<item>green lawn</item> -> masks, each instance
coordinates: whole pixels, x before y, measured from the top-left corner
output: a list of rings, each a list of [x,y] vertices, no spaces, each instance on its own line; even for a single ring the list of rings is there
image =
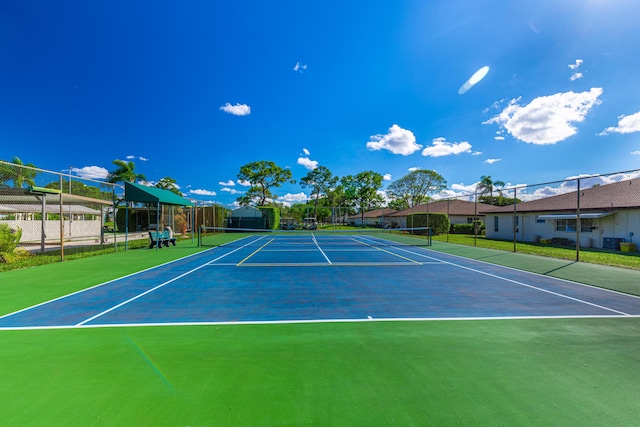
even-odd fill
[[[564,319],[340,323],[109,328],[0,331],[0,397],[3,425],[118,426],[143,425],[166,426],[338,426],[549,425],[612,426],[635,425],[640,408],[640,318],[624,319]],[[184,244],[164,250],[138,250],[0,273],[0,313],[5,313],[199,251],[196,247]]]
[[[640,252],[629,253],[615,252],[588,248],[580,250],[580,261],[583,262],[635,269],[640,270]],[[475,240],[473,235],[448,234],[450,235],[441,235],[432,237],[434,241],[444,242],[507,251],[513,251],[514,247],[513,241],[506,241],[486,239],[484,236],[478,236]],[[576,259],[576,247],[560,247],[540,244],[517,242],[516,249],[518,253],[522,253],[575,261]]]

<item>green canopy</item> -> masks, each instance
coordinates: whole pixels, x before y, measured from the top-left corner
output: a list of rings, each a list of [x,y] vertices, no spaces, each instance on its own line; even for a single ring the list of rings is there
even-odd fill
[[[193,206],[192,202],[170,191],[153,187],[149,187],[134,183],[125,182],[125,201],[130,202],[134,202],[147,203],[156,205],[161,204],[165,205],[184,206]]]

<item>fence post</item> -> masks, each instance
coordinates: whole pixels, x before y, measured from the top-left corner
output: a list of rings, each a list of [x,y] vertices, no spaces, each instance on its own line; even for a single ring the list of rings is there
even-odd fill
[[[580,208],[580,203],[581,199],[580,190],[580,177],[577,180],[577,200],[576,223],[576,262],[580,261],[579,260],[580,254],[580,233],[581,229]]]
[[[517,194],[517,189],[515,188],[513,189],[514,195],[514,204],[513,202],[514,207],[513,228],[513,253],[517,252],[517,239],[518,225],[519,227],[517,220],[517,204],[516,200]]]
[[[474,227],[473,225],[474,233],[474,246],[477,246],[477,202],[478,204],[477,197],[477,193],[474,193]]]
[[[450,219],[450,199],[447,199],[447,218]],[[447,230],[446,239],[447,242],[449,242],[449,235],[451,226],[451,222],[450,225]]]
[[[60,262],[64,261],[64,220],[63,199],[62,195],[63,185],[63,179],[62,175],[59,175],[59,188],[60,192],[59,197],[59,207],[60,225],[59,229],[60,243]]]

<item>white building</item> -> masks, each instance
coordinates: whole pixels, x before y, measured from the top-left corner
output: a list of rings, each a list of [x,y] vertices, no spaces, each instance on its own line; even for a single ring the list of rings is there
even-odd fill
[[[591,188],[559,195],[517,204],[514,214],[514,206],[492,207],[485,210],[486,220],[486,237],[492,239],[513,240],[515,235],[515,240],[529,242],[551,239],[573,245],[579,238],[581,247],[619,249],[619,241],[639,243],[640,239],[640,179],[633,179]],[[579,237],[577,232],[578,214],[578,195],[580,210],[580,228]]]

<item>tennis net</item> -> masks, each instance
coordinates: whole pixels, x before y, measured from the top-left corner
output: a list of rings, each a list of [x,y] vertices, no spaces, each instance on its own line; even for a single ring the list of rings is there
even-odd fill
[[[210,227],[200,227],[198,231],[198,246],[245,245],[248,239],[264,237],[276,244],[288,245],[305,244],[317,244],[325,246],[333,245],[342,247],[347,246],[359,247],[366,246],[400,246],[404,245],[417,246],[431,246],[431,227],[399,228],[390,229],[374,228],[342,229],[292,230],[273,230],[238,228]]]

